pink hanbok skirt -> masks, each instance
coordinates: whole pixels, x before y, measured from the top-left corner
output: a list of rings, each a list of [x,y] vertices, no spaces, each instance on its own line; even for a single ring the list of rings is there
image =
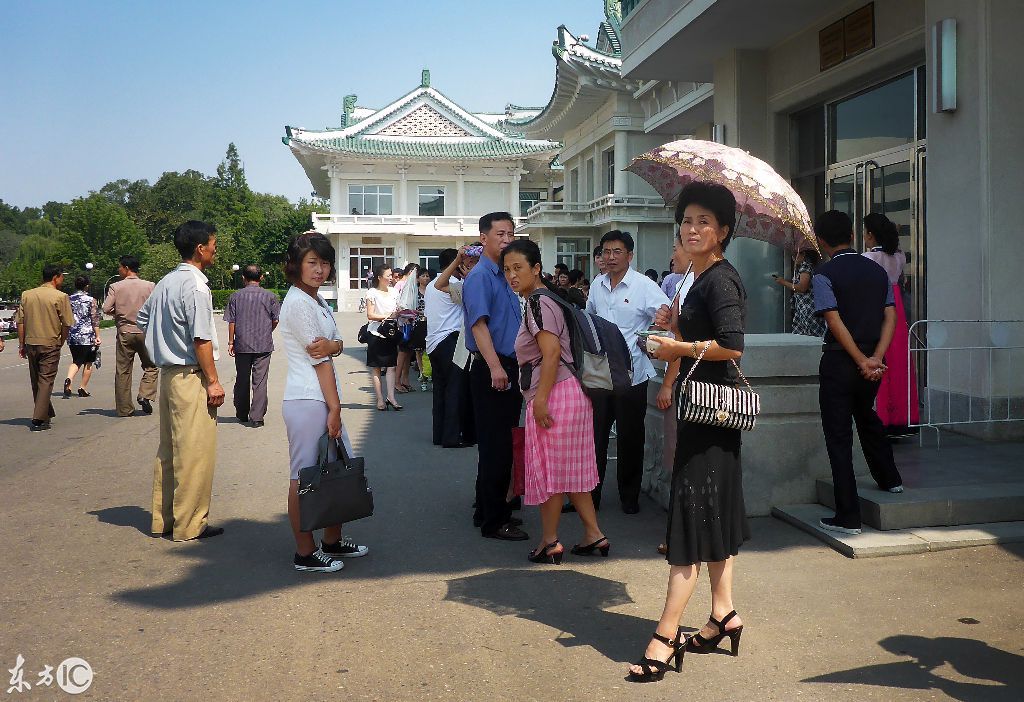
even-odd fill
[[[524,503],[537,506],[556,494],[591,491],[598,483],[593,427],[593,410],[590,400],[583,392],[576,378],[570,377],[554,385],[548,399],[549,412],[553,420],[552,426],[546,429],[538,426],[534,418],[532,399],[527,405],[525,425],[525,486]]]
[[[894,285],[894,292],[896,323],[894,334],[885,359],[888,368],[881,381],[876,403],[876,411],[883,425],[888,428],[898,428],[919,423],[918,397],[915,366],[911,358],[908,376],[909,332],[900,286]],[[909,384],[909,404],[908,401],[908,382]]]

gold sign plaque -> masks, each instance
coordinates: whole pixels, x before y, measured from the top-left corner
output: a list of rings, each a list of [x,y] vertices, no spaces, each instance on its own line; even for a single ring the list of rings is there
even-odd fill
[[[848,15],[843,19],[844,31],[844,58],[849,58],[874,47],[874,26],[873,3],[865,6]]]
[[[844,23],[842,19],[819,31],[819,48],[820,70],[823,71],[841,63],[844,58]]]

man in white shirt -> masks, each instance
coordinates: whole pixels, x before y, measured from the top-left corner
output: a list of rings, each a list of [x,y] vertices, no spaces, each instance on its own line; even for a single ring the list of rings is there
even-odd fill
[[[475,260],[465,255],[466,246],[461,249],[445,249],[438,255],[442,273],[428,285],[424,293],[424,314],[427,320],[426,350],[430,360],[433,379],[433,444],[448,448],[458,448],[475,444],[475,435],[471,401],[464,366],[468,356],[465,347],[463,326],[464,318],[461,294],[461,288],[466,262]],[[454,359],[461,355],[462,365]]]
[[[656,375],[655,368],[638,342],[637,332],[649,328],[658,309],[670,302],[658,285],[645,275],[629,267],[633,259],[634,241],[628,232],[613,230],[604,235],[601,240],[602,260],[605,272],[593,281],[587,305],[588,311],[614,323],[620,329],[631,352],[633,369],[631,390],[621,396],[611,396],[593,401],[595,438],[598,471],[601,481],[593,492],[594,507],[599,507],[605,474],[610,430],[614,422],[617,428],[617,479],[622,509],[627,514],[637,514],[643,466],[648,381]]]

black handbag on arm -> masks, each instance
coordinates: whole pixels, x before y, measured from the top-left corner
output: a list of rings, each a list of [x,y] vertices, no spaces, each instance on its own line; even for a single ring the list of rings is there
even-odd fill
[[[364,458],[349,456],[343,441],[329,438],[325,432],[319,442],[319,455],[317,465],[304,468],[299,471],[300,530],[307,532],[326,527],[339,525],[373,515],[373,494],[364,474]],[[328,449],[331,441],[335,441],[338,459],[328,463]]]

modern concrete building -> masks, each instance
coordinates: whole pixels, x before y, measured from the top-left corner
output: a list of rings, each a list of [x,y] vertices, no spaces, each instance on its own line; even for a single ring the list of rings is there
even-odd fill
[[[1024,107],[1024,82],[1016,75],[1024,54],[1018,33],[1024,25],[1024,3],[1014,0],[907,0],[822,2],[818,0],[622,0],[621,77],[641,83],[634,95],[644,105],[644,130],[651,135],[689,134],[738,146],[768,161],[795,184],[813,215],[829,208],[845,210],[855,218],[859,246],[864,214],[882,211],[899,226],[906,262],[904,292],[911,320],[964,320],[952,323],[922,323],[915,328],[919,343],[927,347],[920,374],[928,420],[991,436],[1020,433],[1024,423],[979,423],[985,419],[1024,418],[1024,376],[1012,369],[1021,365],[1022,324],[995,324],[996,320],[1024,320],[1024,297],[1016,293],[1016,278],[1024,262],[1019,233],[1024,216],[1024,134],[1018,118]],[[782,290],[766,279],[785,265],[781,251],[742,239],[729,248],[750,293],[749,332],[773,332],[788,328]],[[961,345],[976,350],[955,353]]]
[[[313,227],[331,237],[336,249],[338,277],[335,287],[321,289],[327,298],[336,299],[339,310],[356,310],[370,269],[381,262],[399,266],[411,261],[436,269],[439,251],[478,239],[478,217],[490,211],[508,211],[517,217],[534,204],[560,174],[552,165],[560,144],[542,139],[527,139],[498,129],[495,124],[509,117],[529,117],[531,113],[469,113],[430,85],[429,71],[423,70],[420,86],[382,109],[358,108],[355,95],[346,96],[340,126],[317,130],[287,127],[283,140],[301,164],[318,195],[330,199],[330,213],[313,215]]]
[[[535,139],[549,139],[563,143],[559,161],[563,168],[564,188],[529,209],[517,232],[527,235],[541,246],[544,263],[551,265],[557,260],[593,276],[591,253],[604,233],[615,228],[631,232],[637,242],[633,266],[641,271],[652,268],[659,272],[668,269],[674,218],[662,199],[644,180],[623,170],[635,156],[668,140],[661,135],[644,133],[644,115],[639,101],[632,96],[641,84],[622,78],[618,2],[605,2],[605,21],[600,24],[592,47],[585,36],[576,36],[564,26],[559,26],[552,50],[555,60],[554,86],[549,104],[524,116],[512,116],[501,123],[502,128]],[[509,105],[510,113],[520,109]]]

